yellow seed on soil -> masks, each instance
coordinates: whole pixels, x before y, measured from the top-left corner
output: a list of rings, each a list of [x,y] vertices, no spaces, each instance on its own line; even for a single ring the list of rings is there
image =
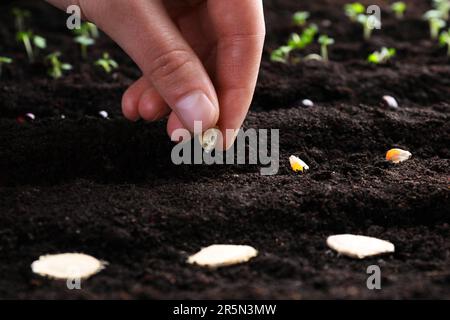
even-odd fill
[[[304,161],[293,155],[289,157],[289,159],[291,167],[294,172],[303,172],[310,169],[309,168],[309,167]]]
[[[401,149],[396,148],[389,150],[386,155],[386,160],[391,162],[394,163],[399,163],[407,160],[411,158],[412,156],[412,154],[408,151],[403,150]]]

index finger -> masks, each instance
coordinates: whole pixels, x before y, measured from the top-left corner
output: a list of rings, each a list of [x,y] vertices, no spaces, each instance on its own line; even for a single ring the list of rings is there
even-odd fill
[[[255,88],[260,65],[265,36],[265,26],[262,0],[208,0],[208,9],[217,37],[217,53],[216,72],[214,84],[218,95],[220,110],[219,126],[224,135],[227,128],[232,129],[237,133],[245,118],[251,103]],[[224,145],[227,150],[234,143],[234,137],[228,137]]]

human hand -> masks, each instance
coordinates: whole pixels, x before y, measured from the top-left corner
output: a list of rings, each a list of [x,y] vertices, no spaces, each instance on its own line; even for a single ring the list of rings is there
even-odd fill
[[[94,23],[122,47],[141,69],[143,76],[127,89],[123,97],[122,108],[126,118],[135,121],[141,118],[148,121],[154,121],[169,115],[167,130],[170,136],[177,128],[186,128],[193,133],[194,121],[202,121],[203,131],[218,125],[224,135],[226,129],[239,130],[248,111],[254,91],[259,69],[265,34],[262,0],[77,0],[48,0],[64,10],[71,4],[77,4],[81,8],[84,18]],[[225,141],[224,148],[231,147],[234,137]]]

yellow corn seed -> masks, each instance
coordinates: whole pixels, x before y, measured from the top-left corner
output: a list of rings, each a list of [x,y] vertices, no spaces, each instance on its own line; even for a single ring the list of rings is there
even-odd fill
[[[412,156],[412,154],[408,151],[396,148],[392,149],[390,149],[386,154],[386,160],[391,162],[394,163],[399,163],[407,160],[411,158]]]
[[[310,169],[309,168],[309,167],[304,161],[293,155],[289,157],[289,159],[291,167],[294,172],[303,172]]]

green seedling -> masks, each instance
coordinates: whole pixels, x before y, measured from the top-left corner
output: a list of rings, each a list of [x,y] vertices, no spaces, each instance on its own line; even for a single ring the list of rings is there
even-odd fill
[[[111,59],[109,53],[104,52],[102,57],[95,62],[95,65],[100,67],[107,73],[109,73],[114,69],[118,68],[118,64],[115,60]]]
[[[288,41],[288,47],[292,48],[292,50],[297,49],[301,49],[305,47],[305,44],[303,43],[301,35],[300,35],[297,33],[292,33]]]
[[[75,29],[74,31],[75,35],[77,35],[74,40],[74,41],[80,45],[81,52],[82,58],[86,60],[88,55],[87,53],[88,51],[88,47],[94,45],[95,43],[95,38],[99,38],[99,33],[98,29],[96,25],[92,23],[86,22],[87,23],[82,23],[79,29]]]
[[[271,61],[275,62],[286,63],[291,63],[295,64],[301,60],[297,57],[291,58],[291,53],[296,50],[302,50],[313,42],[318,31],[318,27],[314,24],[310,24],[307,28],[305,28],[301,34],[295,33],[292,34],[286,44],[272,51],[271,56]]]
[[[310,14],[309,12],[301,11],[297,11],[293,16],[293,21],[294,25],[303,27],[302,26],[306,25],[307,21],[310,16]]]
[[[21,42],[24,46],[30,63],[34,63],[35,55],[37,55],[39,49],[45,49],[47,45],[46,40],[46,39],[40,36],[36,35],[34,35],[32,31],[21,31],[16,34],[17,41]]]
[[[329,60],[328,55],[328,46],[332,45],[336,42],[335,41],[334,39],[329,37],[326,35],[321,35],[318,40],[318,41],[321,46],[321,55],[323,59],[323,60],[327,61]]]
[[[87,53],[88,51],[88,47],[94,45],[96,41],[88,36],[82,35],[75,37],[74,41],[80,45],[82,59],[86,60],[88,55]]]
[[[285,63],[286,65],[289,61],[290,54],[293,49],[291,46],[282,46],[277,49],[271,52],[271,61],[276,62]]]
[[[424,18],[426,20],[429,22],[430,32],[430,37],[433,39],[437,39],[439,35],[440,30],[446,26],[446,22],[443,18],[443,16],[441,12],[437,10],[429,10],[429,11],[425,13]]]
[[[358,2],[353,3],[347,4],[344,7],[345,12],[348,17],[349,17],[351,21],[356,22],[359,15],[364,14],[366,10],[365,6],[362,4]]]
[[[30,17],[31,17],[31,13],[30,11],[14,7],[11,11],[15,19],[15,26],[17,31],[20,32],[24,31],[25,29],[25,20]]]
[[[384,64],[396,55],[396,49],[383,47],[380,51],[376,51],[369,55],[368,60],[368,62],[375,64]]]
[[[293,49],[299,50],[303,49],[312,43],[313,43],[315,37],[318,31],[318,27],[316,25],[312,24],[302,32],[302,34],[293,33],[288,41],[288,46],[292,48]]]
[[[448,0],[433,0],[433,5],[435,9],[441,13],[442,17],[444,20],[448,20],[449,19],[450,11],[450,1]]]
[[[86,22],[81,24],[80,28],[74,30],[74,33],[78,36],[84,36],[96,39],[99,38],[99,32],[97,27],[95,24],[88,22]]]
[[[372,33],[374,29],[379,29],[381,26],[381,22],[376,16],[372,15],[367,15],[362,14],[358,15],[357,20],[363,27],[364,33],[364,39],[368,41],[371,37]]]
[[[88,28],[90,33],[92,37],[96,39],[100,37],[99,31],[96,25],[92,23],[88,22],[87,21]]]
[[[398,20],[403,18],[406,11],[407,7],[406,3],[401,1],[396,1],[398,2],[394,2],[391,6],[391,9],[395,14]]]
[[[63,72],[66,71],[72,70],[72,65],[65,63],[61,62],[60,58],[61,54],[60,52],[56,52],[49,54],[46,58],[46,60],[50,63],[50,67],[48,71],[49,76],[50,76],[55,79],[59,79],[63,76]]]
[[[442,32],[439,38],[439,43],[440,41],[441,46],[447,46],[447,53],[449,57],[450,55],[450,29],[447,31]]]
[[[272,52],[271,57],[271,61],[284,63],[288,63],[290,56],[291,52],[295,50],[299,50],[303,49],[309,45],[314,41],[314,38],[318,31],[318,27],[312,23],[309,27],[304,30],[301,34],[293,33],[289,39],[287,45],[282,46]]]
[[[303,41],[306,45],[306,46],[310,44],[314,41],[314,38],[317,34],[319,30],[317,26],[318,25],[312,24],[310,26],[303,31],[302,36],[301,36]]]
[[[0,57],[0,77],[1,79],[2,72],[2,68],[4,64],[10,64],[14,61],[12,59],[7,57],[1,56]]]

